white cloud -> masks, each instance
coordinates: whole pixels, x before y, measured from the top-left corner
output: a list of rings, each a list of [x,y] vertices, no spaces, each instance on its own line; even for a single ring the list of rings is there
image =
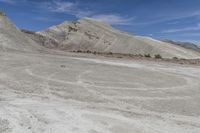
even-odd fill
[[[78,18],[82,17],[86,17],[92,14],[92,12],[90,11],[86,11],[79,9],[79,5],[78,3],[68,2],[63,1],[59,0],[54,0],[50,2],[47,2],[42,6],[45,7],[52,12],[65,13],[73,15],[77,17]]]
[[[99,20],[107,22],[113,25],[136,25],[134,26],[141,25],[149,25],[164,22],[177,20],[186,18],[191,17],[200,16],[200,10],[195,10],[182,13],[170,14],[159,14],[155,16],[150,20],[143,21],[145,20],[140,21],[140,18],[136,18],[130,17],[132,18],[125,17],[121,15],[116,15],[115,13],[111,14],[104,14],[97,13],[94,11],[82,8],[80,3],[74,2],[72,0],[72,2],[61,0],[49,0],[48,2],[44,2],[43,4],[43,8],[45,8],[52,12],[63,13],[70,14],[77,17],[77,18],[86,17],[94,18]],[[134,21],[136,22],[132,23],[134,19]]]
[[[111,14],[105,15],[107,14],[98,14],[100,15],[95,15],[90,18],[92,18],[102,21],[106,22],[112,25],[131,25],[132,23],[130,22],[132,22],[134,18],[125,18],[119,15]]]
[[[200,10],[191,10],[193,11],[182,12],[178,12],[173,14],[171,13],[164,13],[160,12],[163,14],[160,15],[154,14],[151,19],[152,20],[148,20],[144,21],[143,19],[141,22],[139,17],[138,22],[135,22],[134,24],[135,26],[140,25],[138,26],[143,25],[151,25],[159,23],[167,22],[169,25],[170,21],[176,21],[178,22],[179,20],[188,18],[193,17],[200,17]]]
[[[46,8],[48,10],[52,12],[63,13],[69,14],[77,17],[78,18],[87,17],[92,18],[106,22],[113,25],[130,25],[133,18],[126,18],[119,15],[113,14],[98,14],[93,11],[89,10],[87,10],[83,9],[79,3],[72,2],[68,2],[60,0],[54,0],[49,2],[43,3],[42,8]]]
[[[176,36],[187,37],[200,37],[200,33],[194,33],[188,32],[190,33],[184,33],[176,35]]]
[[[179,29],[169,29],[162,32],[163,33],[174,33],[179,32],[192,31],[196,31],[200,30],[200,24],[195,25],[197,26],[183,28]]]
[[[53,2],[49,2],[45,3],[48,9],[54,12],[71,12],[72,9],[75,8],[76,4],[71,2],[67,2],[57,1],[54,0]]]
[[[179,21],[172,21],[174,22],[169,22],[166,24],[171,25],[175,25],[181,22]]]
[[[27,0],[18,0],[20,1],[14,0],[0,0],[0,2],[8,4],[16,5],[19,4],[23,4],[27,2]]]

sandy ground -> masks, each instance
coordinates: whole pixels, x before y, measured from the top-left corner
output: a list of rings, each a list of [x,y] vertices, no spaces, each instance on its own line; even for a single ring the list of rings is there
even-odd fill
[[[118,59],[87,58],[66,56],[40,55],[0,53],[0,133],[200,133],[200,67],[196,66],[187,66],[172,64],[143,61],[134,61]]]

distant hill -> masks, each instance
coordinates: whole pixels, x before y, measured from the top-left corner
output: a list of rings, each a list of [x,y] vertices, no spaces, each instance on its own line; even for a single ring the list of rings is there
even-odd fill
[[[195,51],[200,52],[200,47],[197,45],[193,43],[187,42],[183,42],[170,40],[165,39],[167,40],[163,40],[161,41],[165,42],[177,45],[183,47],[187,49],[190,49]]]
[[[51,41],[44,41],[42,45],[49,48],[54,48],[66,51],[73,51],[78,50],[87,51],[87,50],[99,52],[107,52],[127,54],[133,54],[135,55],[140,54],[144,55],[149,54],[152,56],[159,54],[165,58],[171,58],[175,57],[182,58],[196,58],[200,56],[196,51],[189,50],[179,46],[164,42],[153,39],[149,37],[135,36],[129,34],[118,30],[103,22],[88,18],[83,18],[76,22],[69,22],[67,21],[59,25],[53,26],[45,30],[36,33],[46,38],[42,40],[47,40],[51,39]]]

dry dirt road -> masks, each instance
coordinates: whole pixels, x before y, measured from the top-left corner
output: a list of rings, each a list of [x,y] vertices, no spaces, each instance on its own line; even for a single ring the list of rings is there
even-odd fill
[[[187,66],[172,64],[143,61],[136,61],[117,59],[109,59],[97,57],[89,58],[66,56],[22,54],[16,53],[0,53],[0,133],[200,133],[200,67],[196,66]]]

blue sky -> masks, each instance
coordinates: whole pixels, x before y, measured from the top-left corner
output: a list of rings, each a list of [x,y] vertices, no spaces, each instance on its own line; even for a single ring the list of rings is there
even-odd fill
[[[41,30],[53,25],[61,23],[67,20],[76,20],[82,17],[88,17],[97,19],[105,21],[110,24],[119,29],[136,35],[141,35],[150,36],[154,38],[161,39],[170,39],[182,41],[188,41],[195,42],[200,44],[200,0],[0,0],[0,9],[6,12],[6,13],[10,18],[18,27],[35,31]]]

